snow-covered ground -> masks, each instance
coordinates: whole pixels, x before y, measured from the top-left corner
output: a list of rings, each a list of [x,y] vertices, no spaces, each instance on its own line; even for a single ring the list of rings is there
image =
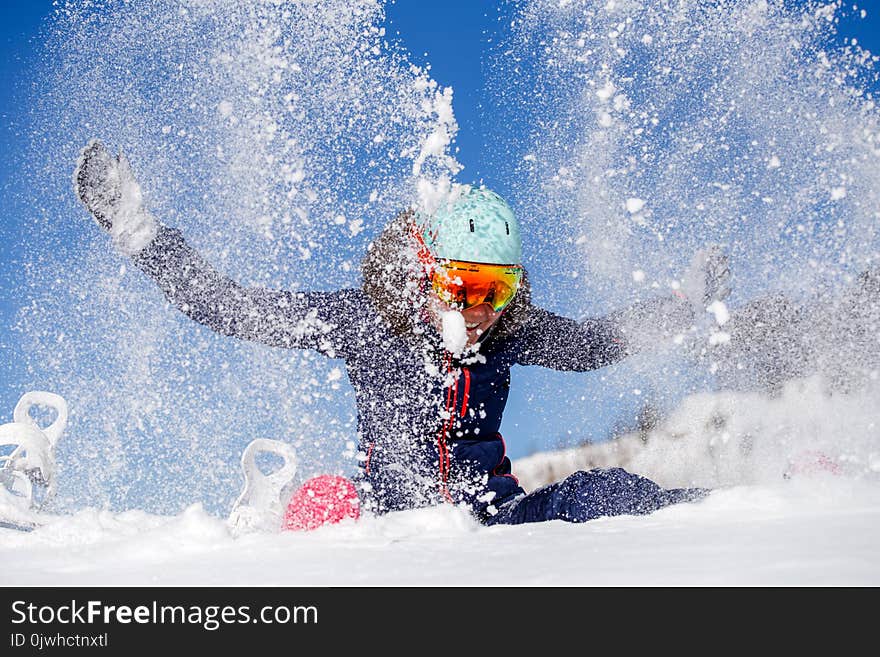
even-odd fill
[[[195,506],[174,517],[159,517],[133,511],[117,514],[87,509],[28,534],[0,529],[0,559],[6,566],[0,576],[1,585],[658,585],[880,585],[880,484],[821,474],[793,478],[774,485],[744,486],[715,491],[703,502],[668,508],[649,516],[605,518],[577,526],[559,521],[510,527],[481,527],[455,507],[426,509],[349,522],[308,533],[252,534],[232,539],[224,522]]]
[[[670,486],[696,484],[715,488],[705,501],[666,508],[651,515],[605,518],[578,525],[557,521],[527,525],[487,528],[476,523],[464,510],[450,506],[369,517],[309,532],[231,534],[225,521],[195,504],[177,516],[165,517],[134,510],[120,513],[87,509],[68,516],[56,516],[31,534],[0,528],[0,585],[715,585],[880,585],[880,482],[876,418],[880,387],[874,384],[847,395],[828,390],[816,379],[792,382],[775,398],[755,393],[702,393],[688,398],[649,434],[626,436],[612,443],[530,457],[514,464],[527,488],[542,484],[541,476],[557,479],[576,469],[620,465]]]

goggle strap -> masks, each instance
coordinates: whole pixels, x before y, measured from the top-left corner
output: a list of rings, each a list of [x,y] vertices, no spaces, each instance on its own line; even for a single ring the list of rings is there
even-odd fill
[[[421,234],[421,230],[416,221],[411,221],[409,225],[411,236],[415,239],[417,246],[417,256],[420,262],[430,271],[436,268],[437,264],[436,260],[431,253]]]

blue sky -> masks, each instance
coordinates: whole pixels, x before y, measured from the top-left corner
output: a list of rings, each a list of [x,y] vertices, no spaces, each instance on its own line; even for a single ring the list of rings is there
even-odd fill
[[[387,9],[389,35],[400,40],[415,64],[431,66],[431,76],[442,85],[454,87],[454,109],[460,129],[456,142],[457,157],[464,166],[461,180],[482,180],[503,193],[511,184],[509,170],[500,165],[487,147],[493,133],[492,98],[486,86],[484,54],[498,23],[499,12],[509,12],[511,8],[486,0],[398,0]],[[7,421],[21,391],[23,364],[14,335],[8,330],[18,306],[26,301],[14,284],[21,276],[20,227],[31,209],[20,206],[22,196],[14,191],[29,182],[16,177],[29,138],[20,128],[29,102],[32,71],[38,51],[40,25],[53,10],[52,0],[1,0],[0,5],[0,113],[0,150],[4,155],[0,160],[0,422]],[[514,388],[505,421],[505,431],[520,433],[522,439],[509,443],[512,456],[521,456],[531,451],[563,442],[566,438],[565,412],[554,418],[552,411],[531,412],[527,403],[533,389],[586,385],[588,375],[535,373],[522,380],[523,373],[514,372]],[[869,13],[866,19],[841,24],[840,40],[855,38],[873,52],[880,52],[880,8]],[[595,409],[597,432],[602,432],[619,420],[617,404],[609,398],[607,408]]]
[[[25,138],[19,131],[18,121],[23,115],[23,104],[28,94],[28,71],[36,58],[34,43],[42,22],[52,10],[52,2],[5,0],[0,5],[0,100],[0,150],[5,155],[0,160],[0,355],[0,421],[11,420],[12,407],[21,393],[16,387],[17,372],[21,366],[14,338],[8,329],[21,299],[13,298],[15,282],[21,275],[18,244],[19,229],[25,210],[18,205],[15,188],[24,183],[14,177],[25,146]]]

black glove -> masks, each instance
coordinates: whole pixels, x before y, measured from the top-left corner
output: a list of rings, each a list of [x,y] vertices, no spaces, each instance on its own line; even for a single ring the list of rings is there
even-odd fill
[[[729,257],[719,245],[712,245],[697,252],[692,259],[689,267],[682,280],[681,291],[696,308],[704,310],[715,301],[724,301],[731,292],[730,283]]]
[[[74,184],[77,195],[101,227],[108,231],[112,228],[112,217],[119,206],[121,198],[121,187],[118,174],[119,159],[111,155],[99,140],[92,140],[81,152],[74,176]]]
[[[113,157],[100,141],[91,140],[81,152],[74,175],[74,187],[77,195],[101,227],[111,233],[118,250],[128,255],[133,255],[145,247],[156,235],[158,223],[144,207],[140,187],[135,179],[128,161],[123,153]]]

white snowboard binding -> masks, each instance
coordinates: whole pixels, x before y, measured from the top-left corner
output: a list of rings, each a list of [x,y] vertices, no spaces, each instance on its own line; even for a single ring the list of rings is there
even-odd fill
[[[227,521],[228,526],[233,536],[252,532],[276,531],[280,530],[284,513],[297,467],[296,451],[289,444],[276,440],[256,439],[247,446],[241,457],[241,463],[245,479],[244,489],[234,505]],[[279,469],[270,474],[264,474],[256,464],[256,455],[267,452],[282,458],[284,463]]]
[[[40,525],[39,511],[55,494],[55,448],[67,425],[68,409],[66,401],[60,395],[34,390],[22,396],[13,412],[13,422],[0,425],[0,448],[3,452],[0,456],[0,527],[28,530]],[[43,429],[30,414],[31,408],[36,405],[50,407],[56,411],[57,416],[51,424]]]

